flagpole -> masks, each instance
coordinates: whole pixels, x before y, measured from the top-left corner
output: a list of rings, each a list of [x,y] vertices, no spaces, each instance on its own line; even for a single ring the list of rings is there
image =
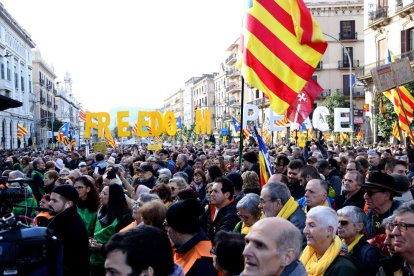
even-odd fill
[[[239,171],[240,171],[242,163],[243,142],[243,136],[244,138],[243,132],[244,128],[243,123],[243,117],[244,99],[244,77],[241,77],[241,115],[240,119],[241,125],[240,137],[239,146],[239,163],[238,167]]]

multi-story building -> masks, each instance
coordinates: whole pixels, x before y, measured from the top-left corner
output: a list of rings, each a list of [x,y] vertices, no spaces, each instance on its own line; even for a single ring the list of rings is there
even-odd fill
[[[33,94],[35,95],[34,100],[32,103],[33,123],[34,126],[32,136],[35,144],[40,146],[43,148],[49,145],[52,141],[52,125],[55,121],[56,115],[55,113],[58,107],[55,101],[55,89],[54,85],[56,77],[53,67],[47,64],[47,62],[43,59],[39,50],[35,49],[32,51],[33,61]]]
[[[220,70],[214,79],[215,91],[215,108],[214,106],[216,116],[215,125],[220,130],[224,128],[228,128],[228,122],[231,118],[229,113],[230,111],[228,103],[229,102],[227,90],[227,71],[223,63],[222,65],[221,63]]]
[[[203,110],[207,109],[211,110],[211,126],[212,130],[216,128],[215,123],[215,108],[214,110],[215,104],[215,85],[214,80],[216,73],[211,74],[205,74],[196,81],[193,86],[192,91],[192,95],[194,110],[193,112],[198,109],[202,109]]]
[[[172,111],[175,115],[176,117],[180,117],[183,118],[184,112],[184,101],[183,94],[184,96],[184,91],[183,89],[179,89],[179,90],[173,93],[167,97],[164,101],[164,105],[163,110],[164,112],[168,111]]]
[[[350,75],[355,75],[355,68],[364,64],[364,37],[363,33],[364,7],[364,0],[333,0],[329,1],[319,0],[304,0],[318,24],[320,28],[325,35],[328,47],[313,76],[324,90],[317,99],[318,105],[327,97],[336,91],[349,98],[351,89],[353,91],[354,109],[362,109],[364,102],[364,87],[353,85],[350,88]],[[354,79],[351,77],[351,82],[355,84]],[[347,49],[349,56],[346,53]]]
[[[414,2],[410,0],[371,0],[365,2],[364,12],[365,14],[364,26],[365,46],[365,63],[358,68],[357,73],[357,78],[361,81],[365,83],[366,95],[366,102],[370,107],[367,114],[369,126],[368,130],[373,134],[369,136],[371,141],[377,142],[377,132],[374,118],[378,113],[378,107],[375,103],[382,91],[378,91],[373,83],[371,72],[372,69],[384,64],[388,50],[397,58],[409,58],[412,67],[414,60]]]
[[[72,133],[75,137],[77,141],[81,140],[83,136],[83,128],[81,128],[81,122],[79,118],[79,114],[81,109],[81,105],[79,101],[77,101],[73,94],[72,89],[72,79],[69,73],[66,73],[63,82],[56,82],[56,88],[55,99],[57,106],[56,115],[55,119],[65,123],[68,122],[70,123],[70,128]]]
[[[32,58],[31,49],[36,46],[30,36],[6,10],[0,2],[0,110],[5,110],[0,112],[0,147],[4,149],[10,149],[24,146],[28,142],[30,135],[25,135],[22,142],[17,140],[17,123],[21,124],[31,132],[33,128],[32,117],[29,103],[32,96]],[[9,107],[17,107],[13,108],[6,109]]]
[[[185,85],[183,93],[184,104],[183,109],[183,123],[188,127],[192,125],[195,121],[195,117],[193,101],[193,89],[194,83],[195,83],[201,78],[199,77],[193,77],[191,78],[185,82]]]

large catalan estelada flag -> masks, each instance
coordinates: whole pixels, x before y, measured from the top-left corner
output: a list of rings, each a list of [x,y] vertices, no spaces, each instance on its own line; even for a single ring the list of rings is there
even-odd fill
[[[269,97],[271,108],[278,114],[284,114],[287,109],[296,98],[311,78],[327,47],[327,44],[319,27],[306,6],[303,0],[247,0],[247,9],[243,24],[239,47],[238,66],[246,82],[250,85],[260,90]]]
[[[65,146],[66,146],[70,143],[69,136],[69,122],[68,122],[63,125],[62,126],[58,131],[57,138],[56,138],[58,142],[60,142]]]
[[[254,127],[254,131],[256,135],[259,146],[259,155],[260,177],[260,182],[261,186],[265,185],[272,174],[272,169],[269,157],[266,146],[262,138],[258,132],[256,127]]]
[[[19,124],[17,124],[17,137],[20,139],[25,135],[29,132],[28,131],[23,125]]]

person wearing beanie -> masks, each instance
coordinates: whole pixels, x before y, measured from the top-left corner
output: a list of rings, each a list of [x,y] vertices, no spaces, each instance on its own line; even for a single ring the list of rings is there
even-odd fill
[[[62,185],[54,188],[51,193],[49,205],[51,212],[56,215],[50,222],[47,227],[52,230],[55,236],[62,241],[63,247],[63,267],[64,275],[89,275],[89,248],[88,233],[84,222],[77,212],[76,203],[79,199],[78,193],[74,187],[70,185]]]
[[[213,257],[210,252],[212,248],[211,242],[204,231],[202,230],[200,225],[199,216],[203,214],[204,210],[200,202],[194,199],[187,199],[172,204],[168,209],[166,215],[166,229],[169,237],[174,245],[174,261],[183,268],[185,275],[218,275],[213,265]]]
[[[255,171],[258,176],[260,179],[260,167],[258,163],[258,159],[257,154],[253,151],[249,151],[251,152],[247,152],[242,156],[243,158],[243,163],[244,171]]]

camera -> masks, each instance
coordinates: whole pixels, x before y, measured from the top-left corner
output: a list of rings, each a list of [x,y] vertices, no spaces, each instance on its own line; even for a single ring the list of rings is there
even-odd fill
[[[24,185],[31,181],[30,179],[22,179],[8,180],[1,177],[0,184],[3,184],[4,189],[0,190],[0,275],[62,275],[63,246],[61,244],[48,228],[44,227],[36,227],[32,228],[24,224],[15,217],[11,210],[18,203],[27,199],[27,189]]]

